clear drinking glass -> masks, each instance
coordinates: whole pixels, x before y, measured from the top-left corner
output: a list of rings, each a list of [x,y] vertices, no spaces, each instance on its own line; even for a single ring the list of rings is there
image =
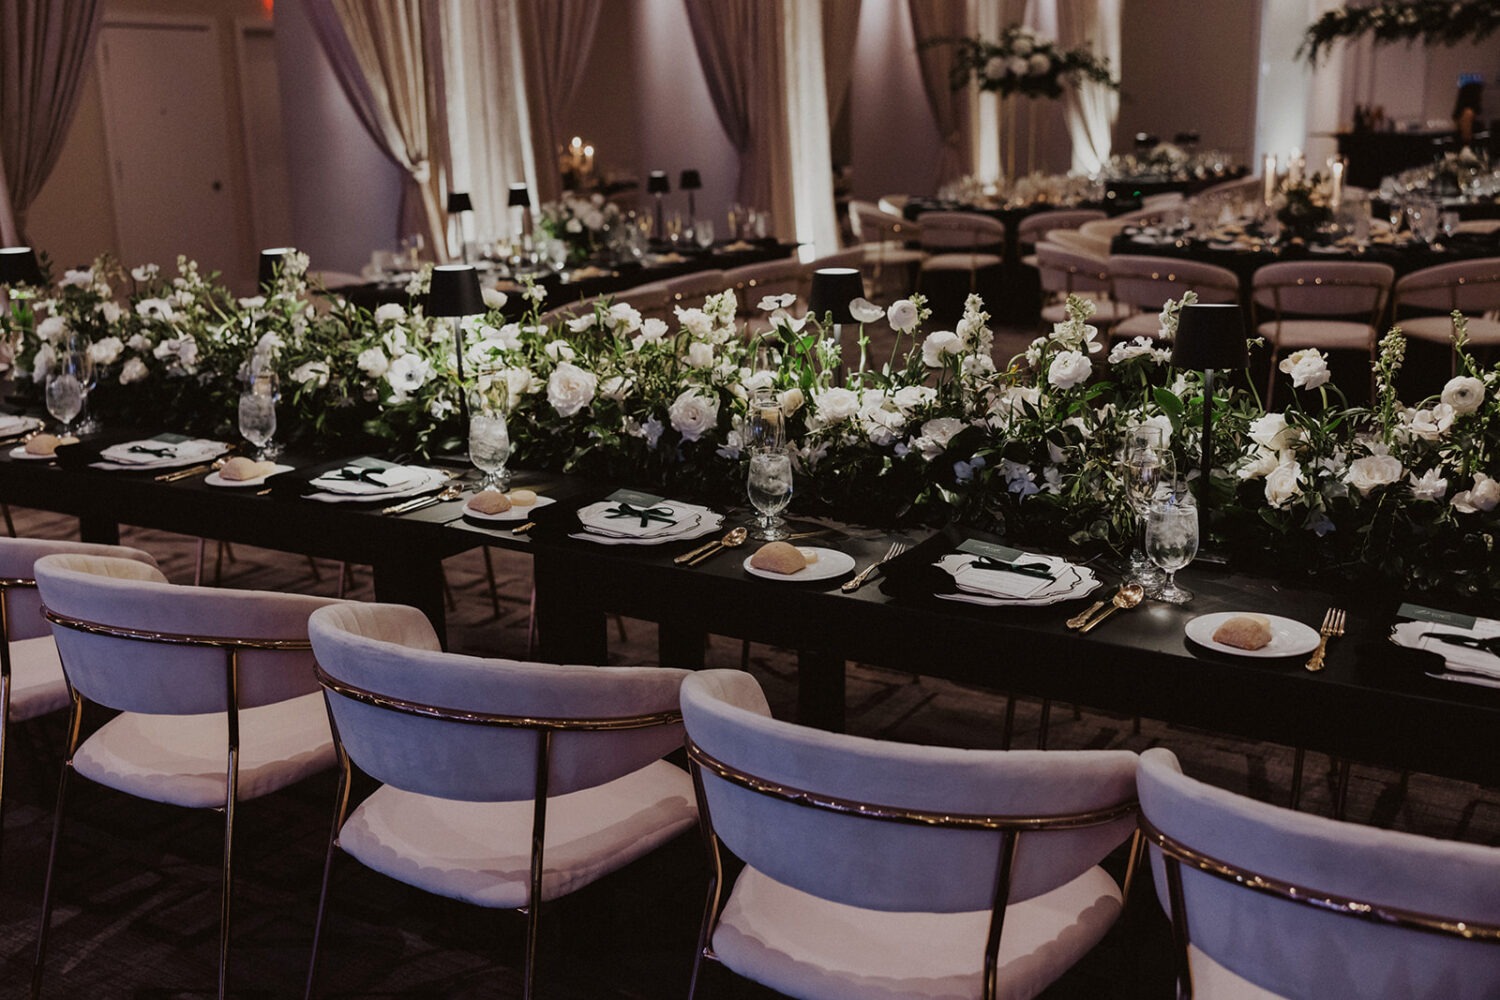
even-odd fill
[[[1175,584],[1175,573],[1190,563],[1197,554],[1199,543],[1199,512],[1186,490],[1164,496],[1152,502],[1146,516],[1145,546],[1149,558],[1166,573],[1166,579],[1161,588],[1152,594],[1155,599],[1174,604],[1183,604],[1192,599],[1193,594]]]
[[[262,460],[270,457],[270,444],[277,428],[276,404],[279,397],[279,385],[276,373],[266,367],[254,371],[240,395],[238,410],[238,426],[241,434],[256,450],[256,460]]]
[[[1136,516],[1136,542],[1128,558],[1128,577],[1149,589],[1159,586],[1164,577],[1146,555],[1144,549],[1144,537],[1146,518],[1150,504],[1155,500],[1159,486],[1173,480],[1173,457],[1166,445],[1163,429],[1155,425],[1142,425],[1131,429],[1127,434],[1119,469],[1130,505]]]
[[[746,449],[752,452],[771,451],[784,451],[786,442],[785,417],[778,395],[772,389],[762,389],[756,391],[750,402],[744,437]]]
[[[694,240],[701,249],[706,250],[714,243],[715,235],[714,226],[712,220],[704,218],[695,221],[693,227]]]
[[[85,357],[81,351],[63,350],[45,380],[45,399],[47,410],[60,424],[61,435],[71,434],[72,424],[83,408],[86,392],[87,377],[84,371]]]
[[[471,393],[468,439],[470,461],[483,475],[482,490],[501,491],[508,489],[511,477],[505,466],[512,451],[506,418],[506,400],[503,386],[495,384]]]
[[[757,530],[751,536],[761,540],[778,540],[787,537],[785,522],[779,515],[789,502],[793,491],[792,471],[790,457],[783,451],[751,452],[747,482],[747,491],[750,502],[759,514]]]

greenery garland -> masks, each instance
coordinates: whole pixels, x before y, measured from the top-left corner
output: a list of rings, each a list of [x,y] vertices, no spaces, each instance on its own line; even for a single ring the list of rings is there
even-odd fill
[[[1369,34],[1379,43],[1420,40],[1425,43],[1447,45],[1480,41],[1500,29],[1500,0],[1386,0],[1370,6],[1357,7],[1345,6],[1326,12],[1308,27],[1298,53],[1315,65],[1320,56],[1330,52],[1335,42],[1354,39]]]

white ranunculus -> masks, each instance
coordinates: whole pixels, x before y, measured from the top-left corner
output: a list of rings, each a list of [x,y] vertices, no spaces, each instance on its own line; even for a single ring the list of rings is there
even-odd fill
[[[919,321],[919,313],[915,304],[910,299],[901,299],[893,303],[887,310],[887,321],[894,332],[905,333],[912,331]]]
[[[90,359],[97,365],[108,365],[117,361],[123,352],[125,346],[118,336],[109,336],[96,341],[88,347],[87,352]]]
[[[1375,489],[1389,485],[1400,479],[1404,471],[1400,461],[1393,456],[1387,455],[1370,455],[1351,461],[1344,480],[1363,495],[1367,495]]]
[[[1284,452],[1276,467],[1265,477],[1265,496],[1268,503],[1275,508],[1280,508],[1303,493],[1300,484],[1301,472],[1300,464],[1293,459],[1290,452]]]
[[[304,386],[315,385],[319,388],[325,387],[328,383],[330,372],[330,366],[326,361],[318,360],[311,360],[296,368],[291,374],[291,380]]]
[[[990,412],[997,417],[1002,418],[1018,417],[1023,415],[1026,405],[1035,408],[1041,403],[1041,391],[1038,386],[1007,386],[995,396],[991,404]]]
[[[1414,499],[1425,501],[1437,501],[1442,499],[1446,494],[1449,485],[1448,480],[1442,477],[1439,468],[1435,467],[1427,470],[1420,478],[1414,472],[1409,475],[1409,479],[1412,495]]]
[[[785,309],[795,304],[797,297],[794,293],[783,293],[781,294],[769,294],[762,297],[758,304],[757,308],[768,313],[781,309]]]
[[[379,326],[387,322],[398,322],[404,320],[407,315],[405,308],[400,303],[383,303],[376,308],[373,315],[374,323]]]
[[[573,348],[567,341],[560,339],[555,339],[544,345],[544,352],[550,360],[564,362],[572,362],[576,356]]]
[[[668,331],[668,324],[663,320],[654,317],[643,320],[639,334],[637,338],[641,343],[655,343],[661,341]]]
[[[781,408],[788,418],[804,405],[805,398],[801,388],[793,387],[783,391],[780,395]]]
[[[485,286],[481,288],[482,299],[486,307],[492,310],[501,310],[509,299],[505,292],[493,287]]]
[[[357,367],[368,377],[377,379],[383,377],[390,368],[390,361],[384,352],[378,347],[372,347],[366,349],[359,354],[357,360]]]
[[[134,383],[145,379],[149,373],[149,369],[140,358],[129,358],[123,366],[119,378],[120,384],[125,385]]]
[[[642,326],[642,317],[640,312],[628,303],[615,303],[609,307],[607,313],[609,325],[616,329],[616,333],[632,333]]]
[[[689,345],[684,362],[688,367],[699,369],[707,369],[712,367],[714,363],[714,353],[712,344],[700,341],[695,341]]]
[[[1500,505],[1500,480],[1493,479],[1484,473],[1476,473],[1474,484],[1470,489],[1459,492],[1453,496],[1451,503],[1454,509],[1464,513],[1490,512]]]
[[[597,386],[597,376],[568,362],[563,362],[557,366],[549,379],[547,389],[548,400],[560,416],[571,417],[593,402]]]
[[[1441,394],[1441,402],[1451,407],[1455,414],[1466,415],[1474,412],[1482,405],[1485,394],[1485,387],[1483,382],[1477,378],[1466,376],[1459,376],[1448,380]]]
[[[1290,447],[1300,436],[1300,432],[1289,425],[1285,415],[1281,413],[1267,413],[1250,423],[1248,430],[1251,440],[1262,447],[1275,451]]]
[[[175,311],[168,300],[161,298],[145,298],[136,303],[136,314],[142,317],[159,319],[166,322],[172,322],[176,317]]]
[[[433,371],[430,362],[415,353],[408,353],[396,358],[392,361],[386,374],[386,379],[393,389],[391,401],[398,404],[406,401],[412,393],[419,389],[432,377]]]
[[[944,367],[946,356],[958,353],[962,347],[959,337],[953,331],[936,331],[925,338],[922,348],[923,363],[932,368]]]
[[[1088,356],[1078,351],[1062,351],[1055,356],[1048,370],[1048,382],[1059,389],[1070,389],[1086,381],[1092,373],[1092,363]]]
[[[701,395],[695,390],[687,390],[678,396],[669,407],[668,415],[671,426],[680,433],[685,441],[697,441],[715,426],[718,416],[718,404],[716,400]]]
[[[49,316],[36,325],[36,336],[45,343],[58,343],[66,334],[69,329],[64,318],[60,316]]]
[[[1291,376],[1295,388],[1316,389],[1327,383],[1331,376],[1326,360],[1322,353],[1315,349],[1305,349],[1293,353],[1280,362],[1279,370]]]
[[[582,316],[567,321],[567,325],[570,332],[577,334],[581,333],[593,327],[596,322],[596,316],[592,311]]]
[[[818,420],[823,426],[831,426],[842,422],[854,416],[859,407],[859,399],[856,392],[847,388],[835,387],[820,391],[814,394],[813,402]]]
[[[1429,409],[1422,409],[1414,411],[1411,416],[1410,430],[1413,435],[1424,440],[1438,440],[1451,428],[1455,415],[1455,410],[1450,404],[1439,403]]]
[[[861,324],[876,322],[885,316],[885,312],[883,308],[861,297],[853,300],[849,303],[849,310],[855,321]]]
[[[114,301],[102,301],[96,306],[96,310],[107,324],[113,325],[119,322],[125,314],[125,310]]]
[[[891,397],[892,401],[896,407],[904,413],[908,413],[915,408],[933,403],[936,399],[937,395],[936,389],[926,386],[907,385],[895,390]]]

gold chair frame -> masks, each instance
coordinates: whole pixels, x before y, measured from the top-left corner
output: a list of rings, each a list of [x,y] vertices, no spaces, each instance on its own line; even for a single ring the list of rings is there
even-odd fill
[[[555,732],[616,731],[644,729],[681,723],[681,710],[605,718],[558,718],[508,715],[442,707],[374,692],[332,677],[321,665],[315,665],[315,675],[325,690],[325,705],[329,692],[370,706],[419,717],[464,724],[504,728],[535,730],[538,739],[530,855],[530,905],[519,909],[527,915],[527,933],[523,979],[523,998],[529,1000],[533,997],[543,874],[546,820],[552,741]],[[338,835],[347,820],[354,764],[345,748],[329,704],[329,720],[338,759],[339,781],[316,918],[305,995],[310,1000],[314,995],[322,931],[328,899],[333,861],[339,845]]]
[[[711,946],[725,900],[721,899],[724,868],[720,842],[714,830],[703,781],[704,769],[738,787],[798,806],[883,822],[950,829],[1000,831],[999,867],[993,896],[984,959],[984,1000],[995,1000],[998,983],[998,953],[1020,834],[1026,832],[1072,830],[1107,824],[1139,812],[1138,801],[1133,798],[1109,807],[1077,813],[1035,816],[1015,816],[924,811],[849,799],[781,784],[741,770],[714,757],[688,737],[686,748],[698,802],[700,828],[708,854],[710,879],[688,995],[693,1000],[699,985],[703,958],[719,961]],[[1122,893],[1127,901],[1142,853],[1140,830],[1133,835]]]
[[[1183,1000],[1192,1000],[1193,988],[1189,959],[1189,936],[1186,905],[1182,879],[1182,867],[1185,863],[1198,871],[1248,890],[1332,914],[1378,924],[1496,945],[1500,945],[1500,926],[1430,914],[1355,898],[1276,878],[1227,862],[1198,850],[1163,832],[1142,815],[1139,821],[1141,835],[1162,852],[1171,909],[1170,915],[1177,971],[1178,996]]]
[[[1456,327],[1452,322],[1452,314],[1463,312],[1458,305],[1459,289],[1464,286],[1485,285],[1500,283],[1500,269],[1481,276],[1459,278],[1455,281],[1433,281],[1429,283],[1409,283],[1405,290],[1400,287],[1404,279],[1399,277],[1392,289],[1392,305],[1391,312],[1393,324],[1399,327],[1399,311],[1401,307],[1401,293],[1404,291],[1409,294],[1414,291],[1426,292],[1447,290],[1449,299],[1450,337],[1450,370],[1453,375],[1457,375],[1457,351],[1451,349],[1452,333],[1456,331]]]
[[[221,874],[221,897],[218,990],[220,1000],[226,996],[230,934],[233,836],[239,761],[239,660],[242,652],[250,650],[277,651],[304,651],[312,649],[307,639],[260,639],[159,632],[114,626],[66,616],[44,607],[45,617],[55,626],[93,635],[158,644],[221,649],[225,654],[225,680],[230,697],[226,709],[227,716],[225,834]],[[64,822],[66,799],[74,757],[79,745],[85,700],[69,680],[68,684],[71,706],[44,883],[42,909],[30,993],[33,1000],[40,996],[53,901],[53,887],[56,861]]]
[[[9,592],[14,589],[36,589],[36,581],[32,578],[0,578],[0,857],[3,857],[4,807],[5,803],[4,786],[12,688],[12,663],[10,645],[10,625]]]

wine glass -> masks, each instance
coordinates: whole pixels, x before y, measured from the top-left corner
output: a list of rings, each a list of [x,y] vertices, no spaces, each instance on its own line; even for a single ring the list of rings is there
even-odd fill
[[[778,395],[771,389],[761,389],[756,391],[750,403],[744,438],[746,449],[752,452],[773,451],[783,451],[786,443],[785,416]]]
[[[48,412],[60,423],[61,436],[66,436],[71,433],[73,422],[82,410],[86,393],[85,355],[79,351],[63,349],[47,376],[45,386],[45,401]]]
[[[1151,590],[1162,582],[1162,574],[1151,562],[1144,550],[1144,534],[1147,514],[1161,484],[1173,480],[1173,457],[1166,444],[1163,428],[1154,424],[1145,424],[1130,429],[1127,434],[1119,471],[1124,481],[1128,501],[1136,516],[1137,531],[1135,544],[1128,558],[1128,577]]]
[[[694,224],[693,231],[695,241],[699,248],[706,251],[713,245],[715,236],[714,225],[711,219],[698,219]]]
[[[779,515],[789,502],[793,491],[792,471],[790,457],[785,451],[758,451],[751,453],[747,481],[747,492],[751,503],[758,513],[758,528],[751,536],[760,540],[778,540],[787,537],[785,522]]]
[[[238,411],[238,425],[241,435],[256,448],[256,460],[262,460],[268,457],[270,443],[277,428],[276,406],[279,394],[278,380],[275,372],[268,368],[263,367],[253,370],[239,398]]]
[[[1145,548],[1149,558],[1166,573],[1165,583],[1152,596],[1158,600],[1174,604],[1186,604],[1194,595],[1175,584],[1175,573],[1190,563],[1197,554],[1199,543],[1199,512],[1189,493],[1184,489],[1160,496],[1150,504],[1146,516]]]
[[[82,386],[82,404],[78,418],[77,430],[81,434],[89,434],[97,432],[100,428],[100,420],[90,411],[89,399],[99,380],[99,367],[89,349],[88,345],[76,336],[70,341],[69,349],[78,355],[78,371]]]
[[[505,414],[507,409],[503,384],[496,383],[471,393],[468,444],[470,462],[483,474],[481,490],[502,491],[509,487],[510,476],[505,467],[511,452],[511,446]]]

